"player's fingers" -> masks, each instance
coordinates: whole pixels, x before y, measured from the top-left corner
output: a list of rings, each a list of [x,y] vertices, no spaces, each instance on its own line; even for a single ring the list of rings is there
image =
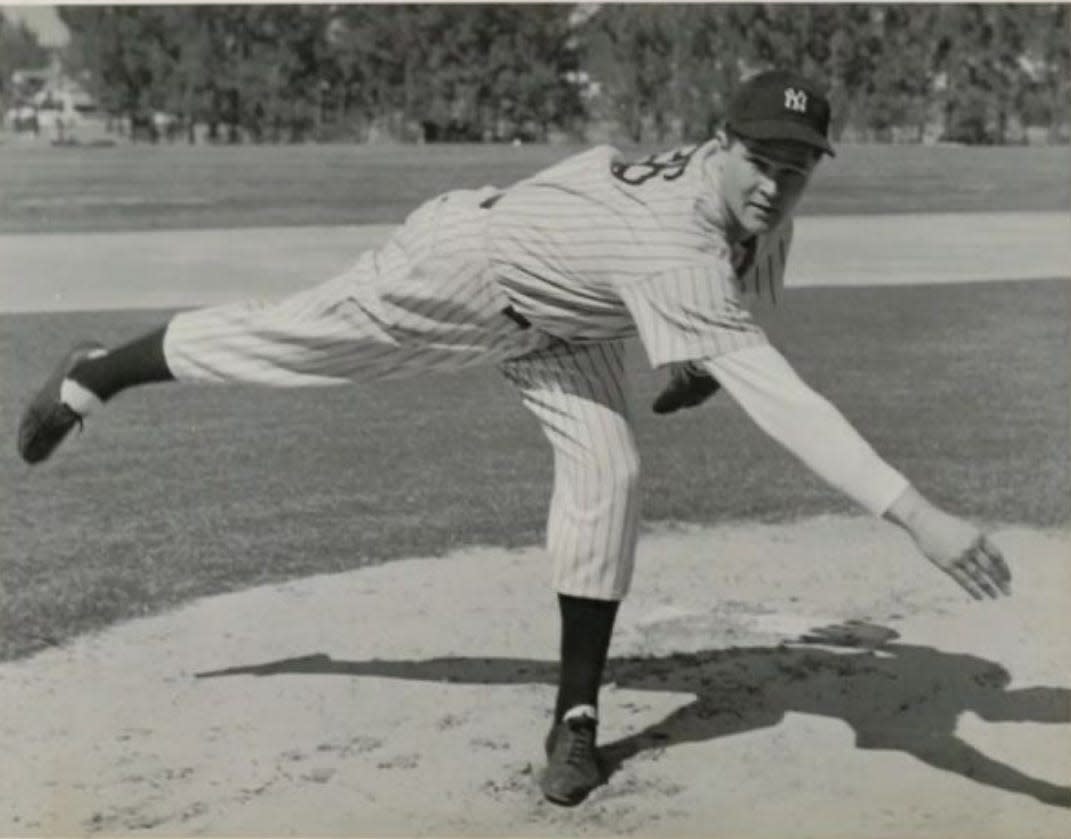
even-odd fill
[[[998,597],[998,591],[988,574],[981,566],[975,554],[971,555],[962,564],[963,570],[979,589],[986,595],[994,599]]]
[[[983,591],[962,566],[958,565],[954,565],[947,569],[947,573],[965,590],[976,600],[981,600],[985,598]]]
[[[1008,579],[1006,575],[1006,566],[1003,567],[984,551],[979,548],[972,554],[971,561],[972,566],[978,569],[988,582],[989,580],[998,587],[1003,594],[1010,594],[1010,588]]]
[[[1006,584],[1011,582],[1011,571],[1005,560],[1001,551],[988,537],[983,536],[979,546],[981,551],[989,561],[994,570],[998,582],[1002,581]]]

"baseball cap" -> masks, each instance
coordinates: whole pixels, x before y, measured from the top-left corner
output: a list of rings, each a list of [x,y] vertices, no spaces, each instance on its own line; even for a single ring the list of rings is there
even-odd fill
[[[815,83],[793,72],[781,70],[772,70],[758,74],[743,83],[729,105],[726,124],[731,131],[746,138],[762,140],[787,140],[805,143],[831,156],[835,154],[827,138],[830,119],[830,104]]]

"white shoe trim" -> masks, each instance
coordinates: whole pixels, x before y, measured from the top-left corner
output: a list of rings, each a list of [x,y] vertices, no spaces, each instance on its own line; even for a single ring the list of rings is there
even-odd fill
[[[70,408],[81,416],[85,417],[102,406],[101,400],[91,391],[72,379],[66,378],[61,382],[60,393],[60,399]]]
[[[598,716],[597,709],[591,705],[584,704],[571,707],[563,716],[562,721],[579,718],[589,718],[598,721]]]

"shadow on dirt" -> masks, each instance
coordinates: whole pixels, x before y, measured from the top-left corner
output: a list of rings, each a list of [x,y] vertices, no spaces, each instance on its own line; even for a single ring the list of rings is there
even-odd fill
[[[1071,723],[1071,689],[1055,687],[1033,687],[1009,690],[1010,674],[999,664],[973,655],[943,652],[931,647],[896,643],[897,632],[873,624],[852,623],[818,629],[778,646],[729,648],[663,656],[615,658],[608,663],[607,681],[626,689],[695,694],[695,700],[640,732],[600,747],[608,776],[638,753],[774,726],[790,711],[841,719],[854,729],[858,749],[902,751],[935,768],[959,774],[981,784],[1030,796],[1048,805],[1071,808],[1071,789],[1030,776],[979,751],[955,735],[958,716],[969,711],[990,722]],[[446,657],[417,661],[338,661],[319,654],[261,664],[235,667],[198,674],[198,678],[238,675],[332,674],[467,684],[557,684],[557,662],[507,658]]]

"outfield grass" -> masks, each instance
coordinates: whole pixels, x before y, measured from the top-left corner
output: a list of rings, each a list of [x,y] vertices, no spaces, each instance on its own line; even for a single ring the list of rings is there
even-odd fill
[[[33,470],[17,461],[12,438],[0,453],[0,569],[0,658],[14,657],[118,619],[156,611],[194,597],[323,572],[334,572],[405,556],[437,554],[468,544],[526,545],[541,541],[551,475],[549,451],[536,425],[493,369],[446,378],[422,378],[377,386],[301,391],[162,386],[123,395],[49,463]],[[786,299],[793,316],[774,336],[808,380],[832,398],[882,452],[938,501],[986,522],[1061,526],[1071,518],[1069,343],[1071,283],[1055,281],[937,287],[792,290]],[[646,519],[688,521],[779,520],[852,508],[761,435],[724,394],[702,409],[658,419],[646,409],[658,383],[635,347],[631,359],[637,385],[637,432],[645,469]],[[22,400],[74,334],[112,342],[156,324],[167,313],[138,311],[0,316],[0,420],[13,431]]]
[[[13,657],[122,618],[152,612],[198,596],[474,544],[522,545],[540,542],[551,474],[549,453],[536,425],[493,370],[459,376],[310,392],[163,387],[125,395],[50,463],[33,471],[17,461],[12,444],[0,449],[0,657]],[[809,380],[834,400],[883,452],[934,498],[980,519],[1047,526],[1067,523],[1070,511],[1068,340],[1071,285],[1055,282],[908,289],[796,289],[787,296],[794,315],[776,337]],[[61,149],[0,146],[0,233],[397,222],[421,200],[447,188],[510,183],[575,150],[542,146],[149,148]],[[702,522],[783,519],[851,508],[768,442],[724,395],[704,409],[660,420],[645,410],[658,385],[635,349],[639,441],[645,465],[647,519]],[[802,212],[823,213],[1068,209],[1068,149],[967,149],[849,145],[820,169]],[[24,398],[75,334],[112,343],[154,325],[169,313],[131,311],[0,316],[0,420],[12,431]]]
[[[88,231],[398,222],[421,201],[450,188],[507,185],[576,151],[579,147],[478,145],[408,146],[325,145],[212,147],[198,146],[125,146],[110,148],[61,148],[0,145],[0,232]],[[1067,147],[994,147],[990,148],[847,145],[819,169],[799,211],[805,214],[941,211],[1058,210],[1071,209],[1071,156]]]

